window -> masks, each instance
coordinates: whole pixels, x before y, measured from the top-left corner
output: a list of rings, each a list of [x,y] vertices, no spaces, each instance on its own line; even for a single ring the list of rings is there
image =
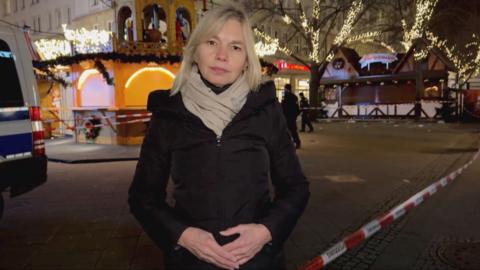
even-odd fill
[[[52,15],[50,12],[48,15],[48,29],[51,30],[52,28]]]
[[[25,0],[21,0],[21,10],[24,10],[25,8]]]
[[[92,0],[92,6],[97,6],[99,4],[99,0]]]
[[[56,16],[57,28],[60,28],[62,23],[61,18],[61,12],[60,10],[56,10],[55,12]]]
[[[18,10],[18,0],[13,0],[14,2],[14,12],[17,12]]]
[[[11,107],[15,107],[24,106],[24,102],[20,84],[15,64],[14,56],[11,51],[8,45],[4,40],[0,39],[0,79],[2,82],[2,91],[0,91],[0,108]]]
[[[93,27],[94,30],[98,30],[99,29],[99,25],[98,24],[94,24]]]
[[[71,11],[70,7],[68,8],[67,9],[67,23],[70,24],[71,24]]]
[[[41,31],[41,21],[40,16],[36,16],[34,17],[33,18],[33,29],[36,31]]]
[[[111,32],[113,29],[113,21],[108,21],[107,24],[107,30]]]
[[[11,5],[10,0],[4,0],[3,3],[4,11],[4,15],[9,15],[11,12]]]

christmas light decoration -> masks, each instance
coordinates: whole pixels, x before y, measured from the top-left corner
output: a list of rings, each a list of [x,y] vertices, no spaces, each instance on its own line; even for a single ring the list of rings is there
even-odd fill
[[[433,11],[438,1],[439,0],[418,0],[416,3],[416,9],[415,20],[412,27],[408,32],[406,22],[402,19],[402,26],[404,30],[404,39],[402,43],[407,51],[411,46],[414,40],[423,36],[426,27],[433,13]]]
[[[271,37],[267,34],[263,32],[258,29],[254,29],[254,33],[265,41],[267,45],[274,43],[275,43],[279,44],[278,39],[275,39]],[[289,56],[291,55],[291,51],[288,48],[278,45],[278,50]]]
[[[282,18],[284,22],[288,25],[292,23],[292,21],[290,17],[286,14],[282,17]]]
[[[318,18],[320,17],[320,0],[316,0],[314,1],[313,2],[313,9],[312,14],[313,18],[319,19]]]
[[[78,80],[77,87],[78,90],[82,89],[84,84],[88,78],[92,76],[101,73],[96,69],[88,69],[84,71],[83,71],[81,75]]]
[[[442,40],[431,32],[427,30],[426,34],[426,38],[430,41],[431,45],[436,47],[443,51],[447,57],[451,60],[457,70],[461,82],[465,82],[469,77],[476,76],[480,73],[480,39],[474,35],[471,36],[474,40],[466,45],[465,48],[470,48],[470,51],[465,55],[463,55],[456,50],[455,46],[448,48],[446,40]]]
[[[312,33],[312,50],[309,55],[310,59],[315,62],[320,62],[319,55],[319,46],[320,30],[315,31],[317,32]]]
[[[68,41],[64,40],[48,39],[41,39],[34,42],[38,52],[43,60],[51,60],[61,56],[66,56],[71,55],[71,45]]]
[[[347,14],[347,17],[339,33],[336,37],[333,43],[338,46],[343,44],[343,43],[350,34],[353,28],[353,25],[356,20],[363,9],[364,5],[362,0],[357,0],[353,2],[353,3]]]
[[[354,42],[367,43],[371,43],[382,46],[383,47],[389,51],[389,52],[394,53],[397,51],[391,46],[382,41],[378,41],[373,39],[365,39],[363,40],[359,40]]]
[[[130,85],[135,78],[141,74],[145,72],[160,72],[165,74],[171,78],[173,79],[175,78],[175,74],[174,74],[170,71],[167,69],[160,67],[145,67],[139,70],[138,70],[133,74],[130,77],[127,81],[125,85],[125,88],[129,88]]]
[[[66,24],[62,25],[64,32],[65,38],[73,43],[76,52],[84,54],[92,53],[107,52],[112,52],[112,45],[111,40],[112,32],[101,30],[88,30],[84,28],[73,30],[67,29]]]
[[[272,43],[268,44],[262,42],[258,42],[255,44],[255,48],[256,52],[259,57],[262,57],[270,55],[274,55],[278,49],[278,40],[274,40]]]
[[[380,36],[382,33],[379,31],[371,31],[373,32],[368,32],[356,35],[351,37],[346,40],[347,45],[348,44],[359,41],[366,40],[370,40],[374,37]]]

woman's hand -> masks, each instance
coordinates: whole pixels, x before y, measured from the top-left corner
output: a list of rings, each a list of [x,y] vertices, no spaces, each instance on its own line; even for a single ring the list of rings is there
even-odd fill
[[[192,227],[188,227],[181,235],[178,241],[179,245],[187,249],[199,259],[225,269],[238,269],[239,265],[237,262],[236,257],[229,252],[225,251],[225,249],[218,244],[211,233],[197,228]]]
[[[262,249],[264,245],[272,240],[271,233],[264,225],[260,224],[243,224],[230,228],[219,233],[224,236],[228,236],[236,234],[240,235],[236,240],[225,245],[223,247],[226,251],[235,256],[239,265],[241,265],[247,262],[251,259]]]

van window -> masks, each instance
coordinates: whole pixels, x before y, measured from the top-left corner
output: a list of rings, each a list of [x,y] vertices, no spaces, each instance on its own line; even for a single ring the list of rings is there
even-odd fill
[[[0,108],[11,107],[19,107],[24,106],[24,102],[20,84],[18,75],[16,70],[14,56],[10,49],[8,45],[4,40],[0,39],[0,81],[2,85],[0,88]]]

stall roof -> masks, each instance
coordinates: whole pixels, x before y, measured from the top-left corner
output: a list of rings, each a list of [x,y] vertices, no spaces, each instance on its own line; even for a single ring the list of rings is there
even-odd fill
[[[403,81],[415,81],[416,77],[416,72],[403,72],[405,73],[390,74],[382,75],[362,76],[357,78],[347,79],[346,80],[342,79],[324,79],[320,80],[320,85],[348,84],[363,83],[369,83],[367,82],[374,83],[382,82]],[[448,79],[448,72],[444,71],[426,71],[422,73],[424,79],[433,80]]]
[[[393,71],[393,73],[398,73],[401,69],[407,62],[409,58],[413,57],[413,55],[415,48],[424,48],[430,46],[430,44],[426,39],[422,38],[420,38],[415,41],[407,52],[399,62],[396,66]],[[449,71],[452,71],[456,69],[453,63],[446,57],[442,51],[437,48],[432,46],[430,49],[431,54],[432,53],[440,59],[445,65]]]

